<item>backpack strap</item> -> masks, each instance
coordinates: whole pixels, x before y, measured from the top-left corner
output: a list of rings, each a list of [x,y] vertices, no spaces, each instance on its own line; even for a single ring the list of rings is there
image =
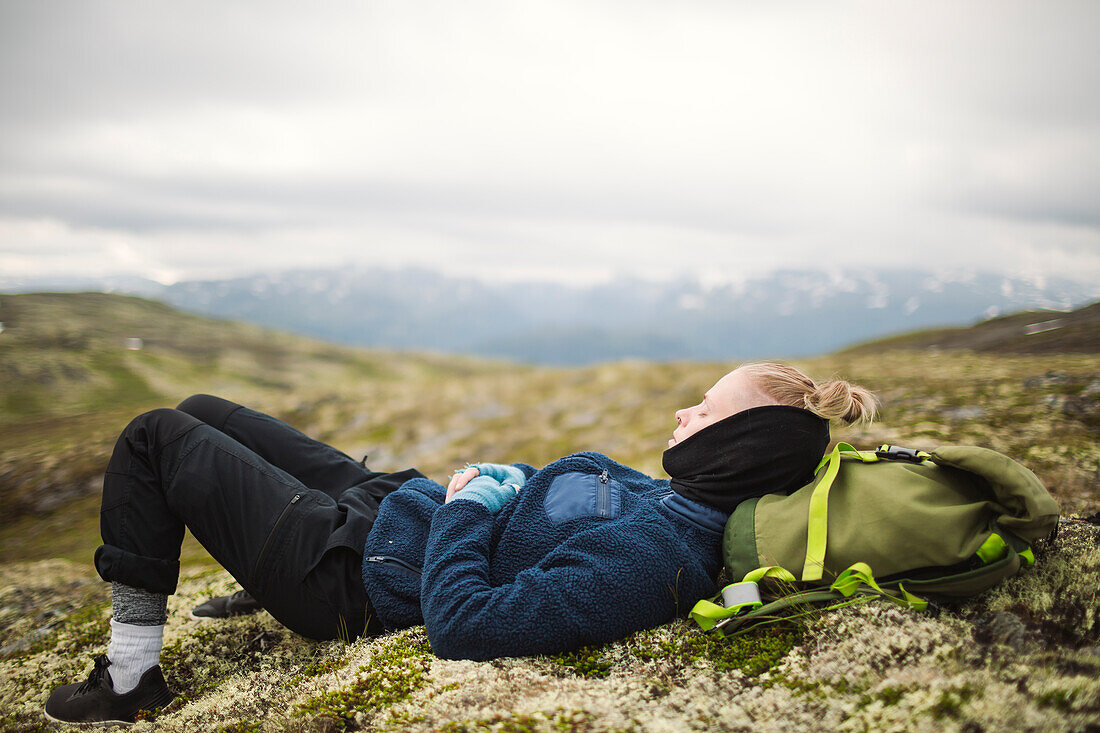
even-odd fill
[[[839,472],[842,458],[852,458],[868,464],[882,460],[902,460],[920,462],[930,459],[931,455],[925,452],[885,445],[880,446],[876,451],[860,451],[847,443],[841,442],[836,445],[831,453],[824,456],[815,471],[815,475],[827,466],[825,474],[814,488],[810,498],[807,528],[807,550],[801,580],[813,582],[822,580],[824,570],[824,562],[827,545],[827,515],[829,491]]]
[[[925,610],[928,605],[928,601],[912,594],[906,590],[903,583],[898,583],[898,596],[880,587],[874,578],[870,567],[865,563],[859,562],[852,565],[840,574],[829,588],[835,590],[845,597],[849,597],[863,586],[867,586],[875,593],[897,604],[916,610]]]
[[[813,588],[784,595],[766,604],[762,602],[757,582],[766,578],[771,578],[788,583],[796,582],[793,574],[776,566],[762,567],[750,572],[742,582],[725,586],[720,595],[710,600],[697,601],[689,616],[705,631],[716,629],[724,635],[746,627],[783,620],[813,612],[808,606],[815,603],[835,602],[822,610],[828,610],[880,598],[905,607],[922,611],[928,607],[928,601],[907,591],[902,583],[898,583],[896,592],[882,588],[873,576],[871,568],[864,563],[855,563],[840,574],[828,588]],[[803,606],[793,614],[780,612]]]
[[[712,600],[701,600],[696,603],[690,612],[690,616],[705,632],[723,624],[723,622],[747,609],[751,610],[763,606],[758,585],[752,581],[727,585],[723,588],[720,595]]]

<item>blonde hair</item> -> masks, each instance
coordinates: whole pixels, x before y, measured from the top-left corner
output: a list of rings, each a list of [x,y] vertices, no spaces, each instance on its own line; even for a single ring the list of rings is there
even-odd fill
[[[869,390],[840,379],[835,379],[819,384],[796,368],[784,364],[763,362],[745,364],[738,368],[745,372],[763,393],[780,404],[804,408],[823,418],[831,420],[836,419],[848,424],[860,421],[872,422],[877,412],[877,399]]]

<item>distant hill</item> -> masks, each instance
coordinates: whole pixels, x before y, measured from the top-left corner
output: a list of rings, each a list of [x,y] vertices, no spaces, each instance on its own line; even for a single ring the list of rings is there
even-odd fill
[[[1028,354],[1100,354],[1100,302],[1070,312],[1050,311],[1030,311],[986,320],[970,327],[931,330],[899,335],[862,344],[850,348],[841,353],[863,354],[890,349],[962,349],[982,352]]]
[[[498,357],[544,365],[582,365],[630,358],[708,360],[811,356],[877,337],[934,327],[968,325],[992,315],[1038,309],[1068,310],[1100,298],[1100,290],[1093,284],[1059,280],[1012,278],[987,273],[878,270],[786,270],[741,281],[716,272],[713,279],[683,278],[661,283],[624,277],[597,284],[487,282],[421,269],[382,269],[350,268],[264,273],[226,280],[181,282],[168,287],[145,281],[117,279],[102,282],[101,287],[155,297],[190,312],[244,321],[336,342],[377,348],[420,349]],[[24,288],[34,284],[0,279],[0,289]],[[75,283],[63,281],[56,286],[67,290]]]
[[[476,364],[470,359],[407,353],[398,358],[388,352],[348,348],[241,323],[187,314],[163,303],[135,297],[100,293],[33,293],[0,296],[0,415],[0,423],[14,417],[119,409],[163,399],[172,399],[197,388],[287,392],[352,378],[397,378],[415,370],[434,369],[446,362],[450,369]]]
[[[133,297],[94,293],[0,295],[0,378],[6,387],[0,395],[0,420],[24,415],[80,412],[127,407],[172,394],[189,384],[216,383],[291,389],[300,378],[302,366],[312,363],[343,363],[368,371],[379,371],[380,365],[337,347],[275,333],[253,326],[185,314],[165,304]]]
[[[162,303],[134,297],[97,293],[36,293],[0,296],[0,518],[6,523],[23,514],[49,512],[68,502],[95,495],[115,437],[132,417],[151,408],[172,406],[193,392],[213,393],[290,418],[340,394],[346,397],[396,384],[429,382],[440,375],[493,374],[504,366],[456,356],[406,352],[400,354],[343,347],[243,324],[183,313]]]

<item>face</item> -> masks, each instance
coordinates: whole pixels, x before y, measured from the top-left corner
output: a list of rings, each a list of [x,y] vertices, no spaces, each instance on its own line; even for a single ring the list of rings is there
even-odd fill
[[[675,414],[677,425],[668,444],[669,448],[674,446],[708,426],[744,410],[754,407],[778,404],[777,401],[763,393],[745,373],[738,369],[727,374],[705,393],[703,400],[697,405],[679,410]]]

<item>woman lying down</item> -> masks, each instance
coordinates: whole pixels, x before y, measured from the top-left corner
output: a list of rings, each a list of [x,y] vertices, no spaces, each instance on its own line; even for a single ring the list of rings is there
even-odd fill
[[[132,722],[138,710],[167,706],[174,698],[158,665],[168,597],[176,588],[185,526],[243,588],[235,595],[211,599],[194,610],[196,616],[216,617],[263,609],[294,632],[319,640],[373,635],[424,623],[434,653],[445,658],[485,660],[497,657],[553,653],[610,641],[669,621],[715,593],[723,526],[738,502],[769,493],[788,493],[808,482],[829,441],[829,420],[851,422],[872,417],[875,399],[869,392],[839,379],[820,385],[789,365],[748,363],[722,377],[696,405],[679,410],[662,463],[671,480],[654,479],[598,453],[578,452],[538,469],[526,464],[474,464],[454,474],[446,488],[414,470],[379,474],[330,446],[311,439],[281,421],[220,398],[197,394],[173,409],[157,409],[135,418],[119,437],[105,474],[101,519],[103,544],[95,553],[95,568],[113,586],[109,647],[85,681],[55,688],[44,706],[47,718],[64,722]]]

